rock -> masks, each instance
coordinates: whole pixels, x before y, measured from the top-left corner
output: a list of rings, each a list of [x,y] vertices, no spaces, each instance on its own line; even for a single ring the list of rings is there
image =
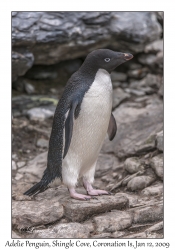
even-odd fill
[[[150,27],[152,30],[152,27],[150,25],[155,18],[153,15],[148,17],[148,15],[145,15],[141,17],[144,18],[144,21],[141,23],[139,20],[141,16],[140,15],[138,12],[131,12],[131,15],[128,15],[128,12],[115,12],[115,16],[114,14],[113,22],[110,25],[111,30],[112,32],[116,32],[117,36],[119,35],[120,38],[120,34],[121,35],[123,42],[130,40],[131,44],[133,42],[137,43],[137,45],[139,48],[138,43],[144,42],[144,39],[146,43],[149,40],[145,40],[146,36],[146,31],[145,27]],[[153,32],[150,30],[149,36],[152,40],[156,40],[158,38],[153,38],[155,35],[155,31],[156,33],[159,29],[160,28],[156,25],[155,24],[155,29]],[[146,22],[148,26],[145,26],[144,23],[145,20],[147,20]],[[150,24],[147,23],[151,22],[150,23]],[[138,50],[140,49],[138,48],[137,48]],[[149,22],[148,20],[149,18]],[[152,32],[152,36],[151,34]],[[154,32],[154,36],[153,34]]]
[[[44,148],[48,148],[49,141],[45,139],[41,138],[39,139],[38,139],[36,144],[38,148],[39,147]]]
[[[17,154],[12,154],[12,159],[14,160],[18,160],[18,158]]]
[[[126,186],[130,180],[131,180],[137,176],[138,175],[144,174],[143,173],[143,171],[139,171],[139,172],[133,174],[128,176],[128,175],[116,184],[112,186],[113,187],[109,190],[112,191],[122,185],[122,186]]]
[[[126,233],[123,231],[117,231],[113,233],[112,234],[112,238],[116,238],[114,239],[119,238],[123,238],[122,235],[123,237]]]
[[[124,195],[128,198],[129,202],[129,208],[135,207],[138,202],[139,196],[137,194],[133,193],[129,192],[131,193],[123,193],[121,192],[118,194],[123,195]]]
[[[110,143],[107,137],[105,140],[102,149],[102,153],[114,153],[118,158],[129,157],[139,155],[156,149],[155,141],[156,133],[163,129],[163,104],[161,100],[159,100],[157,96],[154,96],[149,98],[146,102],[146,106],[141,108],[133,107],[125,103],[121,104],[113,113],[116,120],[118,129],[115,138]]]
[[[155,224],[147,229],[146,232],[150,232],[148,233],[158,231],[162,229],[163,229],[163,221],[160,222]]]
[[[12,103],[13,115],[17,112],[21,115],[27,115],[27,111],[34,108],[40,108],[37,110],[37,115],[36,119],[39,115],[39,117],[42,116],[38,114],[40,111],[42,114],[42,109],[46,110],[46,111],[42,117],[44,116],[45,117],[48,112],[52,112],[52,114],[55,112],[56,106],[58,102],[58,99],[56,98],[50,97],[43,95],[17,95],[19,96],[14,96],[12,99]],[[35,115],[35,110],[31,112],[33,116],[34,115]]]
[[[25,79],[24,81],[23,77],[18,77],[18,79],[12,83],[12,89],[14,89],[18,91],[18,92],[22,92],[22,94],[25,90],[24,86],[25,84]]]
[[[160,131],[160,132],[156,134],[156,143],[158,150],[163,151],[164,144],[163,143],[163,131]]]
[[[90,238],[98,239],[111,238],[111,233],[100,233],[102,234],[98,234],[92,235],[92,237]]]
[[[54,112],[48,109],[44,108],[33,108],[27,111],[27,116],[28,116],[30,120],[38,121],[42,121],[49,118],[54,116]]]
[[[120,87],[121,83],[122,82],[115,81],[113,83],[112,81],[113,88],[113,92],[115,88]]]
[[[125,92],[120,88],[117,88],[113,90],[113,109],[117,107],[120,103],[130,97],[130,94],[129,94]]]
[[[99,154],[97,162],[95,174],[95,178],[99,178],[100,176],[100,178],[104,175],[108,173],[109,171],[113,171],[117,170],[117,169],[119,166],[119,162],[115,156],[106,154]]]
[[[125,92],[126,92],[130,94],[132,94],[138,96],[144,96],[145,95],[145,91],[141,90],[134,89],[132,88],[133,89],[127,88],[125,88]]]
[[[147,233],[146,231],[147,237],[148,238],[152,239],[150,238],[156,239],[160,239],[164,238],[163,234],[162,233],[158,234],[160,233]]]
[[[35,87],[31,84],[27,82],[25,82],[24,87],[25,91],[27,94],[31,94],[35,93]]]
[[[95,214],[103,213],[108,211],[112,209],[117,209],[119,210],[127,207],[128,201],[128,200],[125,196],[116,194],[115,196],[108,196],[98,197],[98,200],[91,200],[90,202],[82,201],[81,203],[75,200],[69,201],[64,204],[65,214],[65,215],[70,221],[74,221],[79,222],[89,218],[91,216]]]
[[[163,51],[161,51],[156,54],[158,55],[148,54],[142,54],[138,56],[138,61],[144,65],[145,67],[145,65],[149,67],[151,71],[158,73],[161,73],[162,75],[163,67]]]
[[[164,12],[160,11],[159,11],[155,14],[157,14],[157,18],[160,24],[163,26],[164,14]]]
[[[119,230],[123,230],[131,226],[132,222],[132,217],[128,212],[118,211],[114,211],[116,212],[111,212],[101,215],[96,216],[92,219],[95,224],[96,231],[100,233],[105,232],[112,233]]]
[[[141,79],[146,76],[146,75],[148,72],[148,68],[144,67],[145,68],[140,68],[131,70],[130,69],[127,73],[129,77],[137,79]]]
[[[17,173],[15,177],[15,180],[19,180],[24,176],[22,174],[18,173]]]
[[[52,80],[53,83],[55,83],[55,86],[65,85],[68,80],[73,73],[79,69],[83,61],[80,59],[75,59],[73,60],[67,60],[63,62],[58,63],[53,65],[35,65],[30,69],[28,71],[25,76],[26,78],[34,80],[41,80],[42,83],[46,82],[46,85],[48,81]],[[55,91],[54,94],[56,94]]]
[[[154,41],[147,45],[146,46],[144,50],[145,53],[156,53],[160,51],[163,51],[163,39],[159,40]]]
[[[127,158],[124,163],[125,170],[129,172],[131,174],[135,173],[141,170],[142,172],[144,169],[144,168],[138,157],[130,157],[132,158]]]
[[[18,172],[22,174],[25,174],[26,176],[27,173],[31,175],[31,174],[35,176],[38,180],[36,181],[40,180],[43,174],[44,169],[45,170],[47,162],[47,152],[43,152],[45,153],[42,153],[36,156],[33,160],[29,161],[25,167],[19,169]]]
[[[12,81],[13,81],[17,80],[18,76],[20,76],[24,75],[27,71],[27,70],[31,68],[34,62],[34,57],[32,53],[27,51],[27,48],[25,51],[15,50],[17,51],[12,51]]]
[[[69,222],[71,223],[64,223],[56,225],[44,230],[35,230],[35,233],[34,238],[52,238],[57,239],[64,238],[75,238],[80,239],[89,238],[89,232],[88,227],[79,223],[73,223]]]
[[[132,70],[140,69],[143,67],[138,63],[132,62],[132,63],[128,65],[129,69]],[[127,71],[127,73],[128,73],[128,72]]]
[[[146,229],[150,226],[152,226],[152,223],[146,223],[142,224],[132,224],[132,226],[127,230],[130,232],[143,232],[144,230],[145,229]]]
[[[15,161],[12,160],[12,170],[16,170],[17,169]]]
[[[163,51],[161,51],[157,53],[155,61],[155,64],[159,66],[158,67],[162,70],[160,70],[160,73],[162,73],[163,67],[163,58],[164,54],[163,56]]]
[[[160,177],[163,181],[163,154],[160,154],[152,158],[150,162],[151,164],[152,169],[154,170],[158,177]]]
[[[141,208],[134,209],[133,216],[133,222],[136,223],[142,223],[153,222],[158,221],[163,219],[163,204],[161,203],[157,203],[159,204],[155,204],[152,206],[148,206]]]
[[[22,238],[16,233],[16,232],[12,231],[12,239]]]
[[[138,154],[140,151],[140,153],[155,149],[156,148],[156,144],[155,140],[156,136],[155,134],[152,134],[150,135],[143,141],[136,143],[137,150]]]
[[[26,162],[22,161],[17,163],[18,168],[21,168],[25,166],[26,164]]]
[[[136,233],[125,236],[128,238],[134,238],[132,239],[139,238],[143,238],[141,239],[147,238],[146,233],[144,232],[140,232],[142,233]]]
[[[143,87],[145,88],[150,87],[156,89],[157,91],[160,86],[162,82],[162,77],[160,77],[160,75],[147,74],[146,77],[145,76],[142,80],[138,81],[134,81],[130,83],[130,88],[144,89],[143,88]]]
[[[149,196],[154,196],[159,195],[159,196],[163,194],[163,183],[159,182],[155,183],[154,185],[152,185],[149,187],[144,188],[141,192],[141,194]]]
[[[138,61],[142,64],[150,67],[154,65],[156,60],[156,55],[152,54],[140,54],[142,55],[138,56]]]
[[[89,233],[90,232],[93,232],[94,230],[94,225],[90,219],[89,221],[86,221],[82,224],[87,228],[88,228]]]
[[[160,38],[162,29],[156,18],[156,13],[152,12],[81,12],[68,12],[17,12],[12,18],[12,39],[13,53],[12,57],[13,69],[13,79],[16,79],[18,75],[24,74],[31,66],[35,57],[34,64],[41,65],[51,65],[63,61],[85,56],[91,51],[97,48],[104,48],[110,46],[113,50],[135,52],[140,52],[144,50],[145,44]],[[23,47],[24,51],[21,56],[15,55],[18,54],[19,47]],[[30,61],[27,56],[27,53],[31,55]],[[22,67],[24,71],[20,71]]]
[[[143,175],[141,176],[137,176],[130,180],[127,185],[127,189],[133,191],[140,190],[148,186],[155,181],[155,180],[156,179],[151,176],[147,176]]]
[[[164,87],[163,80],[162,78],[162,82],[158,91],[158,93],[162,98],[164,94]]]
[[[111,74],[111,78],[112,82],[114,81],[125,82],[127,78],[127,75],[126,74],[121,72],[117,72],[113,71]]]
[[[159,75],[147,74],[147,76],[143,79],[142,80],[140,83],[140,86],[145,87],[149,86],[150,87],[157,89],[160,87],[162,81],[162,77]]]
[[[33,200],[35,201],[12,201],[12,224],[14,229],[22,230],[22,229],[31,227],[32,226],[42,225],[54,222],[61,219],[63,216],[63,206],[57,201],[46,200],[42,201],[37,201]]]

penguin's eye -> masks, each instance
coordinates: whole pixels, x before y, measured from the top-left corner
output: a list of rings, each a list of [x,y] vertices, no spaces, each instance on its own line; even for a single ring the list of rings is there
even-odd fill
[[[105,62],[109,62],[110,60],[110,58],[105,58],[105,60],[104,58]]]

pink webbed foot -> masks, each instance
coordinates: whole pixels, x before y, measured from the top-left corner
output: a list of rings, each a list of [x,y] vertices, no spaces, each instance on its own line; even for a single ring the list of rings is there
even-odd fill
[[[82,200],[90,200],[91,198],[91,196],[77,193],[74,188],[69,188],[70,196],[75,199]]]
[[[96,196],[101,195],[110,195],[111,193],[107,191],[104,190],[94,189],[90,183],[85,179],[83,179],[83,183],[88,195]]]
[[[94,195],[109,195],[110,193],[104,190],[92,189],[86,192],[88,193],[88,194],[93,196]]]

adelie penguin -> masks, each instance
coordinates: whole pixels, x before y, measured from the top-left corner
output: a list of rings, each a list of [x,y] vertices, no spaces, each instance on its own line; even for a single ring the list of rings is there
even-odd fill
[[[68,188],[71,197],[76,199],[85,200],[89,199],[93,196],[109,194],[107,191],[94,189],[92,185],[94,178],[96,164],[99,153],[107,132],[110,140],[112,140],[115,136],[117,129],[116,122],[112,112],[112,84],[110,74],[117,66],[133,58],[132,54],[116,52],[108,49],[98,49],[88,54],[84,62],[77,72],[72,75],[68,81],[63,94],[56,108],[49,144],[47,167],[44,172],[41,181],[24,193],[26,195],[35,195],[46,190],[56,179],[60,178],[62,181]],[[80,177],[82,177],[84,187],[87,191],[87,195],[77,193],[75,189],[77,182]]]

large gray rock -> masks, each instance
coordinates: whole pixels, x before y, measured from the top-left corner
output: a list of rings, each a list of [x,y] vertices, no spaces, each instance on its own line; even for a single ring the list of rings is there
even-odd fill
[[[79,222],[89,218],[91,216],[96,214],[103,213],[109,211],[113,209],[117,209],[120,210],[126,208],[128,205],[128,200],[125,196],[118,194],[114,195],[116,196],[106,196],[98,197],[98,200],[94,199],[96,200],[91,199],[90,202],[85,201],[81,201],[81,204],[79,201],[75,200],[69,201],[64,203],[65,215],[70,221],[74,221]]]
[[[36,179],[39,181],[41,178],[43,174],[44,169],[45,170],[47,163],[47,152],[43,152],[45,153],[42,153],[36,156],[35,158],[28,162],[26,166],[22,168],[21,168],[17,171],[22,174],[29,174],[33,175],[38,178]]]
[[[63,238],[88,238],[89,236],[89,231],[88,227],[85,226],[87,225],[83,225],[79,223],[62,223],[57,225],[56,225],[45,230],[35,230],[35,232],[32,238],[52,238],[56,239]],[[54,244],[56,244],[55,242]]]
[[[41,201],[12,201],[12,224],[14,229],[23,230],[21,229],[32,227],[30,226],[35,226],[42,225],[54,222],[61,219],[63,215],[63,206],[57,201],[52,201],[45,200]]]
[[[44,120],[54,116],[54,111],[51,110],[47,108],[39,107],[37,108],[33,108],[27,111],[27,116],[28,116],[30,120],[37,121],[44,121]]]
[[[151,166],[159,178],[160,177],[163,181],[163,171],[164,173],[163,169],[164,171],[163,166],[163,154],[159,154],[161,155],[158,155],[152,158],[150,162],[151,162]]]
[[[163,219],[163,204],[161,203],[157,204],[152,205],[154,206],[147,206],[142,208],[138,208],[134,210],[133,217],[133,222],[136,223],[140,223],[153,222],[158,221]]]
[[[100,233],[105,232],[110,232],[112,233],[119,230],[123,230],[131,226],[132,222],[132,214],[131,216],[128,212],[118,211],[113,211],[115,212],[111,212],[104,214],[106,215],[99,215],[94,217],[93,220],[95,224],[96,231]]]
[[[125,170],[129,172],[131,174],[135,173],[141,170],[141,171],[144,170],[144,166],[143,166],[141,161],[140,161],[138,157],[129,157],[131,158],[127,158],[124,163]]]
[[[154,172],[151,168],[146,169],[143,173],[144,173],[144,174],[140,176],[136,176],[130,180],[127,184],[127,189],[132,190],[130,191],[134,191],[142,189],[148,186],[153,183],[156,179],[156,176]]]
[[[151,53],[146,54],[142,54],[138,56],[138,61],[142,64],[146,65],[152,70],[162,74],[163,68],[163,51],[158,52],[155,56],[155,54],[149,54]]]
[[[160,51],[163,51],[163,40],[157,40],[155,41],[154,41],[147,45],[144,50],[146,53],[150,53],[151,52],[156,53]]]
[[[20,76],[24,75],[27,71],[27,70],[31,68],[34,62],[34,57],[32,53],[27,51],[22,52],[20,51],[21,52],[16,51],[12,51],[12,81],[13,81],[17,80],[18,76]]]
[[[107,154],[99,154],[97,162],[95,174],[95,178],[101,177],[110,171],[114,171],[117,170],[117,169],[120,165],[118,160],[115,156]]]
[[[144,50],[145,44],[160,38],[162,29],[156,18],[156,13],[152,12],[16,12],[14,16],[12,12],[12,43],[14,56],[18,51],[18,47],[23,47],[24,50],[23,55],[13,62],[14,81],[18,75],[22,75],[26,72],[27,68],[30,68],[34,58],[34,64],[54,64],[60,61],[77,58],[82,56],[86,56],[89,52],[97,48],[103,48],[109,46],[115,50],[135,52],[139,52]],[[30,53],[30,64],[24,62],[25,53]],[[26,65],[23,70],[20,69],[23,61]]]
[[[153,182],[155,181],[155,178],[151,176],[147,176],[143,175],[144,176],[137,176],[133,178],[133,179],[128,182],[127,187],[128,190],[134,191],[142,189],[148,186]]]
[[[135,81],[131,82],[130,87],[131,88],[144,89],[142,88],[150,87],[157,90],[160,88],[162,81],[162,77],[159,75],[154,75],[149,73],[149,74],[146,75],[143,79],[139,81]]]
[[[156,184],[149,186],[151,187],[147,187],[142,190],[141,194],[145,195],[150,196],[162,195],[163,193],[163,184],[162,182],[159,182],[155,183]]]
[[[130,97],[130,94],[125,92],[120,88],[117,88],[113,90],[113,105],[112,103],[113,108],[115,108],[123,101]]]
[[[156,145],[155,141],[156,137],[156,133],[163,129],[163,105],[162,101],[157,98],[157,96],[152,97],[154,98],[149,98],[146,102],[146,106],[142,108],[133,107],[126,103],[120,105],[113,113],[116,119],[117,124],[118,128],[117,134],[112,142],[106,139],[102,148],[102,152],[109,153],[113,152],[117,156],[120,158],[126,157],[134,155],[139,155],[147,152],[151,150],[156,149]]]
[[[150,227],[145,231],[149,232],[153,232],[158,231],[162,229],[163,229],[163,221],[162,221],[158,223],[157,223]]]

